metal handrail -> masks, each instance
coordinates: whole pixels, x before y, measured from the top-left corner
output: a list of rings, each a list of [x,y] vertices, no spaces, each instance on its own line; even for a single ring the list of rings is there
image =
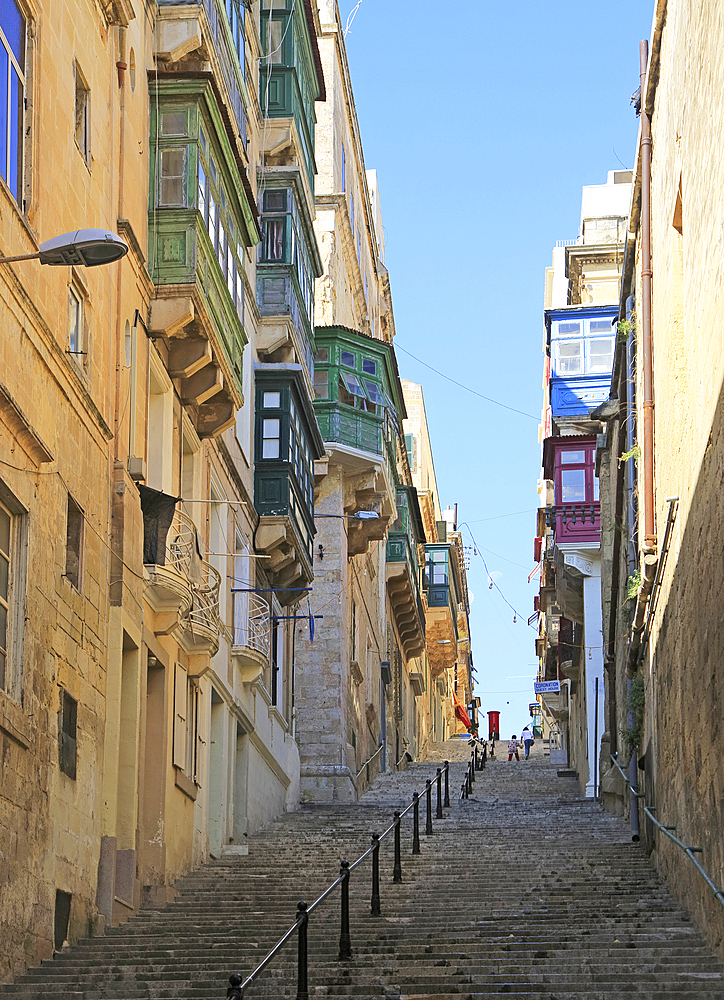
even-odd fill
[[[382,750],[385,744],[380,744],[377,750],[368,760],[364,763],[356,774],[356,778],[359,778],[362,772],[375,758]]]
[[[670,839],[684,850],[686,855],[692,862],[704,879],[706,883],[713,892],[716,899],[724,906],[724,890],[720,890],[712,880],[695,857],[694,853],[702,853],[703,849],[699,847],[692,847],[686,844],[672,833],[676,826],[664,825],[652,814],[653,806],[648,806],[644,804],[643,808],[646,815],[656,827]],[[638,799],[644,799],[644,793],[638,792],[617,761],[617,755],[610,754],[611,760],[629,787],[632,794]]]
[[[373,845],[351,864],[343,863],[346,872],[332,882],[313,903],[307,907],[303,902],[299,904],[297,918],[265,957],[243,981],[237,972],[230,977],[230,985],[227,991],[227,999],[243,1000],[245,989],[250,986],[297,930],[301,931],[302,925],[306,925],[309,916],[334,890],[345,882],[351,872],[367,858],[379,850],[379,845],[383,839],[398,828],[401,820],[410,810],[418,807],[421,796],[421,792],[413,792],[413,801],[403,811],[396,811],[393,823],[380,835],[373,834]],[[441,782],[441,774],[449,771],[449,762],[445,760],[444,767],[437,769],[437,781]],[[429,797],[431,793],[432,783],[428,778],[425,784],[424,792]],[[396,857],[396,865],[399,864],[399,837],[396,837],[395,847]],[[417,811],[415,817],[415,836],[417,839]],[[376,862],[372,862],[374,871]],[[374,891],[374,874],[373,876],[373,893]],[[413,853],[416,853],[413,845]],[[382,749],[381,745],[377,752]]]

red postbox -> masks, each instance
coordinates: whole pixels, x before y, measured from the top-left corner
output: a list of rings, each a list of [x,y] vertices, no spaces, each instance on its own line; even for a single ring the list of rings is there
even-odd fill
[[[489,739],[500,740],[500,732],[499,721],[500,711],[488,711],[489,725]]]

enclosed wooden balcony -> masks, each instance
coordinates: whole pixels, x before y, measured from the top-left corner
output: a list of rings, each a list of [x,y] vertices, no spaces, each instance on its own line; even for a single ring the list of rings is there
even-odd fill
[[[420,656],[425,648],[425,613],[419,589],[417,561],[406,532],[391,533],[388,538],[386,550],[386,587],[397,630],[406,658]]]

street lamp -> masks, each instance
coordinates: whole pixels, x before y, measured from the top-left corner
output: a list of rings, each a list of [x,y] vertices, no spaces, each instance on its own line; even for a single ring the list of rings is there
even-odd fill
[[[112,263],[126,255],[129,249],[128,245],[115,233],[100,229],[81,229],[55,237],[41,244],[38,252],[24,255],[0,257],[0,263],[37,259],[43,264],[54,266],[78,265],[92,267]]]

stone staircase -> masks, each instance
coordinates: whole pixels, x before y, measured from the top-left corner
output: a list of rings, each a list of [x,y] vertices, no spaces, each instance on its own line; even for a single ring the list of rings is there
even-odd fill
[[[579,800],[575,779],[559,777],[539,741],[529,761],[509,764],[502,754],[478,774],[472,798],[460,802],[458,796],[469,751],[465,741],[451,741],[430,749],[430,763],[412,764],[406,772],[382,775],[354,806],[309,807],[284,817],[249,842],[249,856],[226,857],[198,869],[179,882],[177,901],[161,910],[148,910],[103,937],[84,941],[10,985],[0,986],[0,998],[35,998],[42,993],[82,1000],[168,998],[223,1000],[231,971],[247,976],[293,922],[298,900],[313,901],[338,874],[340,858],[355,860],[370,844],[370,833],[388,828],[394,809],[406,806],[443,758],[451,759],[451,807],[426,837],[424,797],[421,801],[421,855],[411,856],[412,812],[402,822],[402,884],[392,884],[393,837],[386,837],[380,850],[381,917],[370,917],[370,859],[353,871],[350,882],[352,960],[338,962],[339,895],[337,891],[309,917],[309,997],[399,998],[506,997],[590,1000],[665,996],[711,1000],[724,998],[724,970],[618,818],[605,814],[594,802]],[[247,992],[249,1000],[296,996],[296,942],[295,937]]]

